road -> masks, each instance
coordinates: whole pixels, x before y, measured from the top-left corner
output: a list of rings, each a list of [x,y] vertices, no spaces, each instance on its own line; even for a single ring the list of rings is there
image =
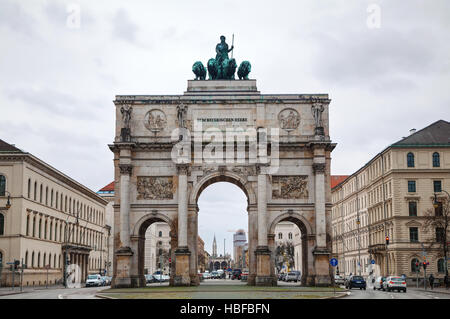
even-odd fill
[[[441,293],[437,293],[433,292],[420,290],[413,288],[408,288],[407,293],[401,292],[390,292],[379,290],[373,290],[373,288],[367,288],[367,290],[353,289],[349,291],[349,295],[343,298],[346,299],[450,299],[450,294]]]
[[[0,296],[0,299],[96,299],[95,294],[99,291],[110,287],[90,287],[88,288],[59,288],[39,289],[27,291],[23,293],[10,295]]]

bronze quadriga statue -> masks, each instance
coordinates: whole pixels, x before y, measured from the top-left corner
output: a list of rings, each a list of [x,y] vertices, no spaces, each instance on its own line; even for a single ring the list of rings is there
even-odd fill
[[[207,67],[208,72],[209,76],[209,80],[234,80],[237,66],[235,58],[229,58],[228,53],[234,49],[233,44],[230,49],[229,49],[224,36],[220,36],[221,42],[216,45],[216,57],[208,60]],[[195,80],[205,80],[206,76],[206,69],[200,61],[194,62],[194,64],[192,69],[195,75]],[[238,74],[239,79],[248,80],[248,75],[251,70],[251,66],[249,61],[243,61],[239,67]]]

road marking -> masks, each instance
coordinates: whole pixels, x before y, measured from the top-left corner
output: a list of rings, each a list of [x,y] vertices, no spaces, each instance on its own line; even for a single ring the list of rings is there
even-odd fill
[[[394,295],[390,294],[392,295],[390,295],[392,299],[394,299]]]
[[[61,294],[59,294],[58,297],[58,299],[64,299],[63,295]]]

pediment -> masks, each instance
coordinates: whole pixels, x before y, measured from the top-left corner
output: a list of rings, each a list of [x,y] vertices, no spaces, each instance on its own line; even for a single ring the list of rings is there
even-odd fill
[[[422,224],[415,220],[412,220],[407,223],[405,225],[409,227],[421,227],[422,225]]]

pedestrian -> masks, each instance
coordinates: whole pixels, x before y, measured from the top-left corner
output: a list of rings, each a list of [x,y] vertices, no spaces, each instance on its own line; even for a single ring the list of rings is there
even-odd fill
[[[434,278],[433,274],[430,274],[429,279],[429,281],[431,289],[433,289],[434,281],[435,278]]]
[[[447,273],[444,277],[444,285],[446,289],[448,289],[449,283],[448,276]]]

